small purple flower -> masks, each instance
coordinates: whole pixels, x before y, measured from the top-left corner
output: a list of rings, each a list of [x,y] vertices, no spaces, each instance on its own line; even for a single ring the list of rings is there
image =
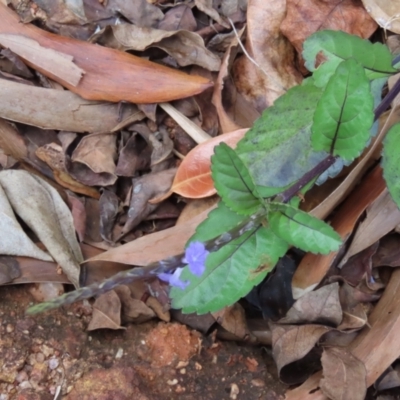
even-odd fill
[[[206,249],[203,243],[199,242],[192,242],[186,249],[185,253],[185,257],[183,258],[183,262],[188,264],[190,272],[197,276],[201,276],[204,272],[206,267],[205,266],[205,262],[207,257],[209,253]]]
[[[191,283],[188,281],[183,281],[179,278],[183,270],[182,266],[181,268],[176,268],[176,270],[172,273],[162,273],[158,274],[158,278],[166,282],[171,286],[179,287],[179,288],[183,290]]]

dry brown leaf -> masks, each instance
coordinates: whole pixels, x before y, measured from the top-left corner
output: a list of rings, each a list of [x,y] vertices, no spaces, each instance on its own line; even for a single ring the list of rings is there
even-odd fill
[[[322,2],[318,0],[287,0],[287,13],[283,20],[280,29],[287,38],[301,55],[303,43],[308,36],[317,31],[326,29],[339,30],[365,38],[369,38],[373,34],[377,27],[377,25],[362,5],[360,1],[346,0],[334,0]]]
[[[398,269],[393,272],[389,283],[382,297],[371,314],[369,320],[370,325],[363,330],[350,345],[349,349],[355,357],[365,364],[367,372],[367,387],[371,386],[398,357],[400,354],[400,342],[398,339],[398,334],[400,327],[400,270]],[[290,391],[286,394],[286,400],[296,400],[300,398],[306,400],[327,400],[327,397],[319,390],[319,383],[322,376],[321,371],[312,376],[303,384],[294,390]]]
[[[72,218],[73,216],[74,227],[77,234],[80,242],[83,242],[85,236],[86,226],[86,217],[87,217],[85,209],[85,201],[83,198],[82,200],[67,192],[66,194],[68,199],[68,203],[71,210]]]
[[[108,243],[112,243],[112,231],[117,215],[119,211],[119,200],[117,195],[113,192],[109,190],[104,189],[102,194],[99,200],[100,218],[100,234],[103,240],[104,240]]]
[[[303,358],[309,353],[321,337],[323,335],[333,329],[331,328],[320,325],[312,325],[312,324],[296,326],[297,325],[285,325],[271,324],[272,337],[273,355],[275,361],[279,372],[287,365]]]
[[[131,295],[131,291],[127,285],[121,285],[115,289],[115,293],[116,292],[121,302],[122,307],[121,311],[122,317],[123,322],[143,323],[155,317],[156,315],[154,311],[142,301],[134,298]]]
[[[342,310],[339,299],[339,287],[338,283],[331,283],[333,284],[326,285],[315,291],[308,293],[295,302],[293,306],[290,308],[285,317],[279,320],[279,324],[322,323],[338,326],[342,320]]]
[[[179,4],[174,7],[170,9],[165,13],[163,18],[158,25],[158,29],[169,31],[175,31],[183,29],[187,31],[195,31],[197,27],[197,23],[191,8],[185,4]]]
[[[86,99],[111,101],[115,102],[126,101],[137,103],[147,103],[169,101],[197,94],[213,85],[207,79],[187,75],[182,72],[112,49],[66,37],[59,36],[40,29],[30,24],[20,24],[18,15],[0,3],[0,18],[2,22],[0,26],[0,33],[22,35],[36,41],[42,46],[72,56],[75,64],[86,73],[77,86],[73,86],[58,76],[47,72],[33,63],[27,64]]]
[[[400,6],[399,1],[389,0],[362,0],[365,8],[378,25],[386,31],[387,30],[394,32],[398,34],[400,33],[400,20],[399,22]]]
[[[124,104],[121,109],[117,104],[105,103],[99,104],[99,102],[85,100],[71,92],[30,86],[23,84],[5,80],[1,80],[0,91],[0,117],[10,120],[47,129],[52,129],[84,133],[89,132],[109,132],[120,123],[119,117],[124,121],[130,116],[135,116],[137,120],[143,119],[144,115],[134,104]]]
[[[333,400],[342,400],[346,399],[357,400],[364,400],[367,392],[366,377],[366,370],[364,364],[351,353],[347,350],[342,348],[329,348],[324,350],[321,358],[323,369],[323,377],[320,382],[320,388],[324,394]]]
[[[88,331],[91,331],[99,329],[111,329],[115,330],[122,329],[127,329],[121,326],[121,303],[119,298],[115,291],[112,290],[98,297],[93,305],[93,311],[92,318],[87,328]]]
[[[180,66],[197,65],[211,71],[218,71],[220,66],[220,60],[218,56],[214,54],[205,47],[203,40],[198,34],[184,30],[174,31],[164,31],[164,30],[141,27],[134,25],[122,24],[124,25],[115,25],[108,27],[103,31],[96,34],[93,38],[102,44],[112,48],[124,51],[128,50],[143,51],[149,48],[155,47],[165,51],[168,54],[175,59]]]
[[[122,236],[129,232],[154,211],[155,211],[160,204],[155,204],[149,203],[149,200],[155,197],[161,197],[169,192],[176,172],[176,168],[173,168],[159,172],[148,174],[138,178],[135,178],[131,181],[133,182],[132,195],[128,212],[128,217],[122,231]]]
[[[4,152],[4,153],[13,157],[17,160],[23,160],[28,154],[27,147],[23,138],[13,126],[2,118],[0,118],[0,147]]]
[[[246,48],[249,54],[259,66],[256,66],[245,54],[237,61],[234,68],[235,82],[238,89],[256,108],[260,112],[269,106],[288,89],[301,81],[301,77],[294,65],[294,51],[292,46],[280,32],[281,24],[286,14],[286,3],[279,0],[249,0],[247,12],[247,33]]]
[[[387,266],[395,267],[400,266],[400,244],[399,235],[394,234],[392,235],[388,235],[381,239],[379,245],[377,252],[374,255],[372,259],[372,267]]]
[[[111,261],[140,266],[145,266],[153,262],[182,254],[187,241],[194,233],[199,223],[205,219],[209,212],[216,206],[213,206],[192,219],[184,223],[165,230],[153,233],[139,238],[131,242],[116,248],[111,249],[90,259],[90,261]]]
[[[67,171],[65,164],[65,155],[62,149],[62,147],[54,143],[50,143],[36,149],[35,154],[38,158],[46,163],[53,170],[54,178],[58,184],[76,193],[84,194],[84,195],[98,199],[100,196],[97,190],[91,187],[82,184],[72,177]]]
[[[74,162],[78,162],[87,165],[94,173],[106,173],[113,174],[115,170],[115,165],[114,160],[116,157],[116,137],[114,134],[106,135],[105,134],[99,135],[93,134],[91,135],[84,136],[73,153],[70,159]]]
[[[229,24],[222,19],[218,12],[213,6],[213,1],[211,0],[195,0],[195,4],[198,9],[203,12],[218,23],[226,28],[229,28]]]
[[[339,267],[344,265],[349,258],[372,245],[396,227],[400,222],[400,211],[396,204],[393,201],[387,189],[366,209],[367,216],[360,224],[355,232],[352,242],[341,262]]]
[[[369,205],[385,190],[386,184],[382,176],[382,170],[378,165],[369,175],[364,178],[362,183],[357,188],[346,200],[334,217],[331,222],[332,227],[337,231],[345,243],[353,231],[355,225],[362,214]],[[293,297],[296,299],[311,291],[319,284],[326,274],[339,252],[332,252],[326,255],[307,253],[302,260],[295,273],[293,278],[292,285]]]
[[[222,326],[226,330],[234,335],[239,339],[243,339],[250,334],[250,332],[247,326],[245,313],[243,307],[239,303],[235,303],[235,304],[231,306],[225,307],[221,310],[217,312],[211,313],[216,320],[216,322]]]
[[[3,255],[16,255],[32,257],[47,261],[52,261],[52,257],[37,247],[25,233],[16,218],[12,209],[8,196],[0,184],[0,215],[1,227],[0,253]]]
[[[33,64],[45,72],[44,73],[55,76],[73,86],[77,86],[85,72],[74,63],[71,55],[62,53],[55,50],[43,47],[37,42],[31,38],[20,35],[8,34],[0,33],[0,45],[11,50],[28,63]]]
[[[15,170],[9,170],[0,172],[0,183],[10,202],[14,210],[19,216],[34,232],[46,247],[50,254],[60,265],[72,283],[77,287],[79,286],[79,264],[83,261],[83,257],[75,235],[72,217],[68,208],[56,190],[46,182],[37,176],[32,175],[25,171]]]

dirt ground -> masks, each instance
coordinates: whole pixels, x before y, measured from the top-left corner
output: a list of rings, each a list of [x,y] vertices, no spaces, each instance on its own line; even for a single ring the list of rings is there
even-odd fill
[[[137,325],[129,324],[124,331],[103,330],[87,332],[86,328],[90,319],[91,307],[79,303],[70,307],[33,317],[24,315],[24,311],[33,300],[26,285],[0,287],[0,400],[51,400],[55,399],[80,400],[123,400],[127,399],[146,400],[181,399],[206,400],[223,399],[270,400],[281,399],[285,386],[278,381],[276,369],[268,349],[260,346],[243,346],[234,342],[223,342],[215,339],[213,335],[207,337],[178,323],[150,322]]]

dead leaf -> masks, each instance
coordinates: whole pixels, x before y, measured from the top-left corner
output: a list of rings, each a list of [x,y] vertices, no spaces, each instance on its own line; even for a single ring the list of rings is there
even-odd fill
[[[9,200],[6,193],[0,184],[0,214],[1,228],[0,253],[3,255],[16,255],[34,257],[46,261],[52,261],[52,257],[36,246],[26,234],[16,219]]]
[[[77,287],[79,287],[79,264],[84,260],[78,243],[76,239],[71,213],[56,190],[45,181],[24,171],[14,170],[8,170],[0,172],[0,183],[10,202],[14,210],[19,216],[34,232],[46,247],[53,258],[59,263],[70,280]]]
[[[133,25],[124,24],[122,25],[114,25],[95,35],[94,39],[100,43],[109,47],[123,51],[130,50],[142,51],[154,47],[161,49],[174,58],[180,66],[197,65],[211,71],[218,71],[220,66],[220,58],[207,49],[204,44],[203,39],[196,33],[183,30],[173,31],[166,31]]]
[[[115,289],[115,293],[116,292],[121,302],[122,307],[121,312],[123,321],[125,322],[142,323],[151,319],[155,317],[156,315],[154,311],[142,301],[131,297],[131,292],[128,286],[122,285]]]
[[[158,29],[169,31],[185,30],[188,31],[195,31],[197,27],[197,23],[193,14],[192,10],[187,4],[183,4],[178,5],[170,9],[165,13],[163,18],[158,25]]]
[[[17,130],[9,123],[0,117],[0,147],[6,154],[11,156],[20,161],[27,157],[27,147],[24,140],[23,136],[19,134]]]
[[[198,9],[203,12],[218,23],[226,28],[229,28],[229,24],[223,20],[217,11],[213,6],[213,1],[211,0],[195,0],[195,4]]]
[[[67,171],[65,164],[65,155],[62,149],[62,147],[54,143],[50,143],[36,149],[35,154],[39,159],[45,162],[53,170],[54,178],[58,184],[76,193],[78,193],[98,199],[100,196],[97,190],[91,187],[82,184],[72,177]]]
[[[127,329],[121,326],[121,303],[119,298],[115,291],[112,290],[98,297],[93,305],[93,311],[92,318],[87,328],[88,331],[91,331],[99,329],[111,329],[115,330],[122,329]]]
[[[77,234],[80,242],[83,242],[85,236],[87,216],[85,209],[85,202],[83,198],[82,200],[67,192],[68,203],[71,210],[72,218],[73,216],[74,227]]]
[[[36,302],[43,302],[51,300],[65,293],[64,285],[60,283],[52,282],[42,282],[40,283],[35,283],[29,286],[28,291],[33,297]]]
[[[53,89],[34,87],[23,84],[5,80],[1,80],[0,91],[0,117],[10,120],[47,129],[52,129],[84,133],[89,132],[109,132],[120,123],[119,118],[121,117],[123,121],[133,115],[139,120],[144,118],[144,114],[133,104],[124,104],[120,110],[118,105],[85,100],[69,91],[62,91]]]
[[[170,322],[171,318],[170,311],[169,313],[168,307],[163,306],[158,300],[158,299],[152,296],[150,296],[146,301],[146,305],[152,309],[158,318],[165,322]]]
[[[150,27],[155,25],[158,21],[162,20],[164,15],[160,9],[153,4],[145,0],[136,0],[133,2],[127,2],[124,0],[109,0],[107,3],[107,8],[112,10],[119,15],[121,14],[135,25],[139,26]]]
[[[168,131],[164,128],[160,127],[160,135],[154,134],[149,135],[149,140],[153,148],[151,156],[151,162],[152,172],[158,172],[165,168],[159,169],[161,163],[169,158],[172,154],[174,146],[174,142],[170,139]]]
[[[33,64],[47,75],[57,76],[58,78],[63,80],[70,85],[77,86],[85,72],[73,62],[73,56],[51,49],[43,47],[37,42],[31,38],[20,35],[8,34],[0,34],[0,45],[11,50],[12,51],[28,63]]]
[[[300,83],[301,76],[294,66],[294,49],[280,31],[281,26],[286,14],[286,3],[279,0],[268,1],[260,0],[250,0],[247,9],[247,32],[246,49],[257,65],[244,55],[236,62],[234,67],[235,83],[238,89],[245,97],[260,112],[273,104],[275,100],[283,94],[291,87]]]
[[[209,212],[215,207],[214,205],[197,216],[186,222],[177,226],[141,237],[133,241],[98,255],[87,261],[111,261],[140,266],[144,266],[156,261],[175,256],[183,253],[186,242],[194,233],[199,223],[205,219]],[[160,243],[164,244],[161,246],[157,245]]]
[[[336,400],[350,399],[355,400],[364,400],[367,392],[366,377],[366,369],[363,363],[358,359],[349,351],[343,348],[329,348],[324,350],[321,358],[323,369],[323,377],[320,382],[320,387],[323,393],[331,399]]]
[[[218,76],[215,82],[212,100],[217,112],[222,133],[226,133],[238,130],[244,127],[250,126],[261,115],[247,102],[243,101],[242,95],[238,93],[232,78],[231,70],[239,48],[238,38],[240,39],[245,31],[245,26],[237,33],[238,37],[234,36],[231,41],[224,55]]]
[[[334,0],[323,2],[316,0],[287,0],[287,11],[280,28],[283,34],[288,38],[299,54],[301,54],[303,43],[308,36],[317,31],[326,29],[339,30],[365,38],[369,38],[373,34],[377,27],[377,25],[359,1],[347,0]]]
[[[400,369],[399,365],[396,365],[395,368],[391,367],[389,367],[382,377],[379,378],[377,382],[375,382],[374,386],[377,391],[381,391],[386,390],[400,386]]]
[[[396,204],[393,201],[387,189],[366,209],[367,216],[358,226],[350,246],[340,263],[340,266],[344,265],[349,258],[365,249],[369,247],[395,228],[400,222],[400,211]]]
[[[400,32],[400,24],[399,20],[400,6],[398,1],[386,0],[362,0],[365,8],[378,25],[384,29],[399,34]]]
[[[133,179],[133,191],[128,212],[128,217],[122,231],[122,236],[129,232],[158,207],[158,204],[151,204],[148,202],[150,198],[162,196],[169,191],[174,177],[176,173],[176,169],[173,168],[159,172],[145,175],[141,177]]]
[[[325,326],[309,324],[297,326],[295,325],[285,325],[271,324],[272,338],[273,356],[282,380],[281,373],[284,367],[304,358],[313,348],[321,337],[323,335],[333,329]],[[304,380],[310,373],[310,371],[305,369],[306,365],[302,364],[303,370],[297,369],[297,376],[288,374],[285,374],[287,378],[285,381],[290,384],[294,383],[298,383]]]
[[[119,200],[116,194],[109,190],[105,189],[102,194],[99,200],[100,216],[100,234],[103,239],[104,240],[109,243],[113,243],[111,235],[112,235],[112,231],[119,209]]]
[[[0,18],[3,22],[0,27],[0,34],[7,34],[22,35],[37,42],[42,46],[72,56],[75,64],[85,72],[85,76],[76,87],[70,84],[61,77],[47,72],[33,63],[27,64],[86,99],[92,100],[119,101],[127,101],[135,103],[147,103],[167,101],[190,96],[199,93],[211,86],[211,82],[201,77],[190,76],[158,64],[153,63],[126,53],[70,38],[58,36],[49,32],[44,31],[30,24],[20,24],[18,15],[0,3]]]
[[[185,158],[178,169],[171,188],[170,193],[174,192],[188,198],[201,198],[210,196],[216,193],[211,176],[211,157],[214,152],[214,147],[223,141],[234,148],[237,143],[244,135],[248,129],[242,129],[240,130],[224,134],[210,140],[200,145],[196,146]]]
[[[337,282],[324,286],[315,291],[309,292],[296,301],[284,318],[279,320],[279,324],[286,324],[317,323],[338,326],[342,320],[342,310],[339,299],[339,286]]]
[[[225,307],[221,310],[217,312],[212,313],[212,315],[216,320],[217,323],[221,325],[224,329],[233,334],[239,339],[243,339],[247,336],[249,336],[250,332],[247,326],[245,313],[243,308],[238,302],[233,305],[228,307]]]
[[[379,243],[379,246],[376,253],[372,256],[372,266],[374,267],[385,266],[396,267],[400,266],[400,237],[396,234],[391,234],[393,235],[388,235],[382,238]]]
[[[1,285],[12,282],[14,279],[18,278],[22,275],[19,266],[18,262],[13,257],[1,256],[0,257],[0,285]]]

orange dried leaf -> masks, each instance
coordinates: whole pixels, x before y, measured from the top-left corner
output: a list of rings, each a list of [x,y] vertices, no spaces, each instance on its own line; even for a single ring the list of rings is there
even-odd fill
[[[170,191],[189,198],[203,198],[212,195],[216,193],[211,175],[211,156],[213,155],[215,146],[222,142],[226,143],[234,148],[238,142],[244,135],[248,129],[241,129],[239,130],[224,134],[203,143],[195,147],[185,158],[179,167]]]
[[[62,69],[50,70],[39,65],[35,59],[26,54],[20,55],[28,65],[61,84],[73,92],[86,99],[93,100],[102,100],[115,102],[124,101],[136,103],[147,103],[164,102],[197,94],[213,85],[209,80],[199,76],[191,76],[184,73],[140,58],[120,51],[66,37],[60,36],[40,29],[30,24],[21,24],[18,17],[11,9],[0,3],[0,34],[11,34],[15,42],[17,34],[35,41],[40,48],[52,49],[65,56],[72,58],[73,62],[84,74],[75,87],[64,75]]]

